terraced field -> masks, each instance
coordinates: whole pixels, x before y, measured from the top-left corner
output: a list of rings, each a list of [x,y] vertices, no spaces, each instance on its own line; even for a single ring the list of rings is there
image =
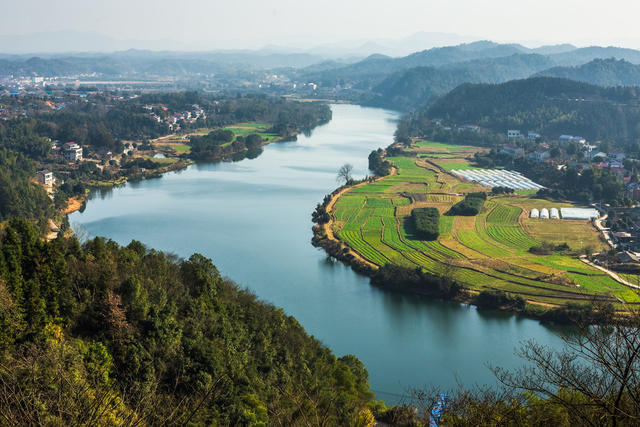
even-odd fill
[[[605,247],[590,222],[551,220],[533,220],[528,218],[529,210],[535,207],[566,207],[571,203],[554,203],[534,198],[530,194],[489,196],[482,212],[475,217],[456,217],[447,215],[448,210],[469,192],[489,189],[464,181],[446,172],[437,162],[471,167],[469,154],[479,149],[423,141],[406,150],[406,155],[388,158],[397,168],[396,174],[377,181],[352,188],[337,201],[332,212],[334,230],[340,239],[366,260],[379,266],[392,263],[409,267],[418,267],[435,274],[447,274],[471,290],[498,289],[521,295],[530,302],[553,306],[569,301],[589,301],[593,296],[616,303],[625,302],[640,302],[638,294],[576,258],[586,242],[601,249]],[[441,211],[440,235],[436,241],[422,241],[416,236],[410,217],[413,208],[434,207]],[[532,254],[529,249],[547,241],[558,245],[559,236],[565,237],[571,251],[543,256]]]

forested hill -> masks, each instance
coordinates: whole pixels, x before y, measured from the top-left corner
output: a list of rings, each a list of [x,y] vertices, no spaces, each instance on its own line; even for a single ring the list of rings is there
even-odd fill
[[[516,54],[510,56],[498,58],[482,59],[447,65],[439,68],[429,67],[417,67],[392,74],[374,88],[376,96],[368,102],[372,105],[394,108],[400,110],[408,110],[432,101],[436,97],[444,94],[463,83],[499,83],[514,79],[527,78],[532,74],[552,66],[553,62],[544,56],[536,54]]]
[[[640,86],[640,65],[636,65],[624,60],[611,59],[596,59],[584,65],[573,67],[554,67],[536,74],[535,76],[540,76],[564,78],[606,87],[621,86]]]
[[[625,143],[640,137],[640,87],[621,88],[605,88],[565,79],[539,77],[493,85],[489,84],[463,84],[421,111],[430,119],[439,118],[453,124],[476,124],[502,134],[508,129],[520,129],[524,131],[535,131],[551,137],[566,134],[580,135],[591,140],[609,140]]]
[[[26,220],[12,220],[0,234],[0,425],[356,425],[360,416],[369,421],[373,418],[367,407],[372,404],[367,372],[359,360],[349,355],[338,359],[316,339],[308,336],[298,322],[223,278],[211,261],[197,254],[185,260],[146,248],[135,240],[125,247],[99,237],[81,246],[75,238],[58,238],[48,243],[41,240],[38,232]]]

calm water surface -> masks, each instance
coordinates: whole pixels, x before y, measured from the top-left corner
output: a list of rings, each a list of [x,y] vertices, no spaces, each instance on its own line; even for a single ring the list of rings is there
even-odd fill
[[[334,104],[332,121],[295,141],[268,145],[260,157],[239,162],[195,165],[185,170],[137,183],[129,183],[112,191],[92,197],[83,213],[74,213],[70,219],[72,225],[93,236],[105,236],[123,244],[135,238],[150,246],[186,257],[197,251],[211,258],[221,272],[298,319],[308,332],[329,346],[337,355],[354,354],[364,362],[370,374],[371,387],[381,399],[396,403],[409,387],[436,385],[444,388],[455,387],[456,378],[467,385],[491,383],[495,381],[485,364],[514,367],[521,363],[513,354],[520,341],[533,338],[544,344],[558,346],[561,340],[554,331],[533,321],[501,313],[478,312],[474,307],[391,294],[371,287],[366,279],[341,264],[328,260],[324,252],[311,246],[311,214],[318,202],[336,187],[336,171],[346,161],[354,165],[355,177],[367,174],[367,155],[371,150],[391,143],[398,114],[385,110]]]

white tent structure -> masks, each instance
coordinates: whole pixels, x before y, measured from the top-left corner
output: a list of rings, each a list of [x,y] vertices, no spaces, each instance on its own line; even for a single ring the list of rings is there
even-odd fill
[[[549,219],[549,212],[547,208],[542,208],[540,211],[540,216],[538,216],[542,219]]]
[[[538,209],[534,208],[530,210],[530,218],[539,218],[540,214]]]
[[[574,220],[589,220],[593,218],[598,218],[600,215],[597,209],[589,208],[561,208],[560,212],[563,219]]]
[[[530,180],[519,173],[514,171],[491,169],[472,169],[470,170],[452,170],[451,173],[470,181],[475,182],[488,187],[504,187],[511,188],[515,190],[538,190],[544,187]]]
[[[552,219],[560,219],[559,212],[557,208],[551,208],[549,211],[549,217]]]

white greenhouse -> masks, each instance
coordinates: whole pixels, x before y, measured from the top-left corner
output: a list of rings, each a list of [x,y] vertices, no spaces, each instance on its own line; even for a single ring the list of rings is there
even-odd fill
[[[589,220],[593,218],[598,218],[600,215],[597,209],[589,208],[561,208],[560,212],[563,219],[574,220]]]

